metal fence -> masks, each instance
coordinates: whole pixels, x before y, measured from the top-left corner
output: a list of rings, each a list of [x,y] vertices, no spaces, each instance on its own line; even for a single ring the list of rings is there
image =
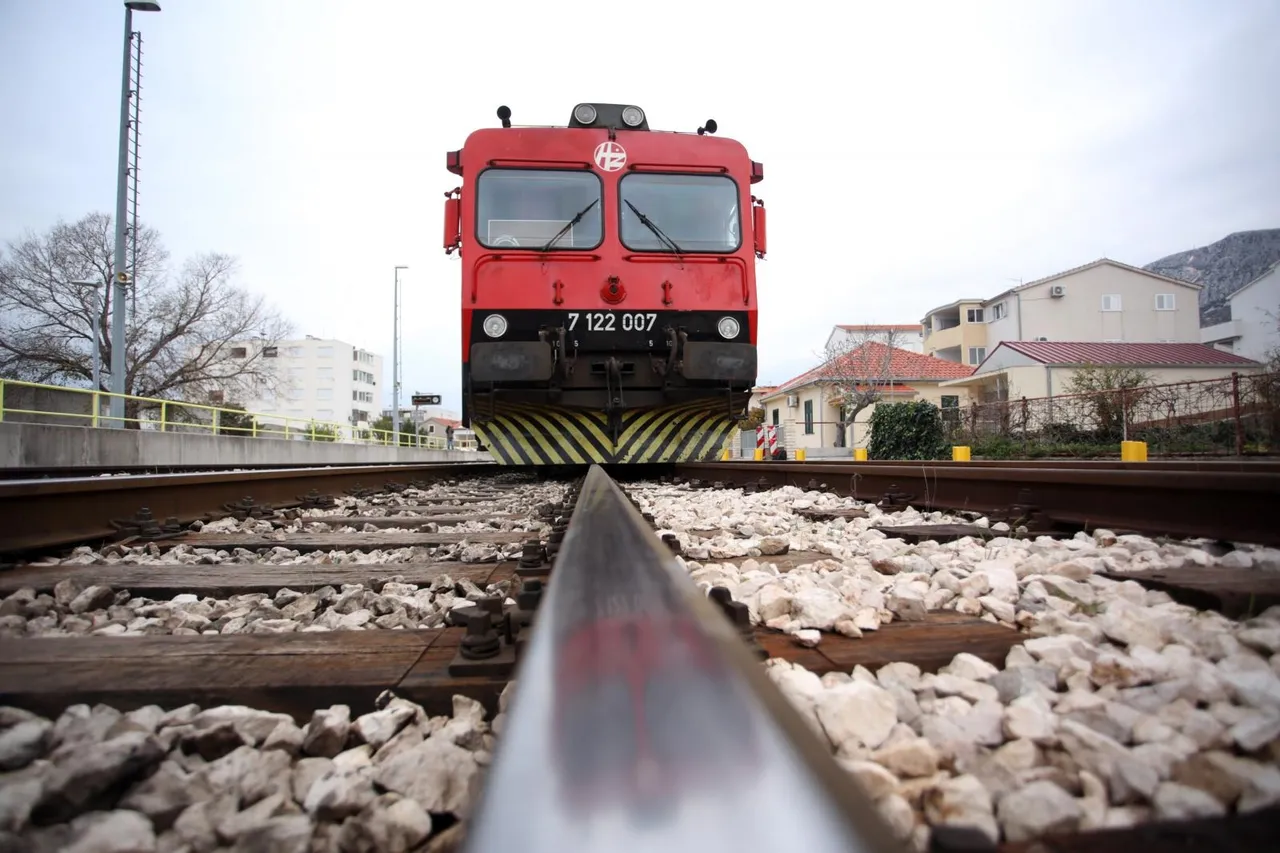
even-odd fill
[[[198,433],[226,436],[384,445],[395,444],[392,431],[357,427],[350,424],[295,418],[273,413],[254,413],[240,409],[120,394],[126,402],[126,417],[115,419],[107,415],[111,392],[0,379],[0,421],[88,427],[125,427],[149,431]],[[401,432],[400,446],[426,449],[449,449],[445,436]],[[452,450],[476,451],[479,444],[471,431],[454,436]]]
[[[966,407],[942,409],[949,444],[971,446],[973,455],[991,458],[1032,458],[1048,456],[1112,456],[1119,441],[1146,441],[1150,455],[1252,455],[1280,453],[1280,372],[1257,374],[1237,374],[1218,379],[1150,385],[1061,396],[975,402]]]

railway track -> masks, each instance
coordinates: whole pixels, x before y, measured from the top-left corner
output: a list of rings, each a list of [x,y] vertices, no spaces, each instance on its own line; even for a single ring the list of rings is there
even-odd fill
[[[581,488],[524,474],[432,469],[388,484],[383,468],[324,483],[331,505],[294,480],[245,505],[246,480],[191,486],[210,491],[181,505],[205,520],[189,530],[101,543],[101,524],[83,545],[0,573],[0,704],[24,709],[0,712],[0,848],[44,850],[121,834],[163,849],[445,849],[510,847],[514,830],[522,847],[743,849],[764,840],[847,849],[1083,848],[1268,849],[1280,802],[1280,610],[1266,612],[1274,550],[1157,540],[1103,529],[1033,538],[932,510],[759,479],[828,474],[820,464],[683,467],[680,475],[727,481],[734,470],[753,476],[751,491],[645,480],[620,489],[595,468]],[[1181,582],[1207,572],[1242,585],[1229,597]],[[86,541],[63,529],[58,543]]]

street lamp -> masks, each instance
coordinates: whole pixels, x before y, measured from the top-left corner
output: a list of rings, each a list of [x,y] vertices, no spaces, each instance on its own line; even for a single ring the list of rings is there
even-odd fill
[[[112,346],[110,416],[109,426],[120,428],[125,427],[126,355],[125,329],[126,311],[125,287],[130,283],[130,273],[125,271],[125,226],[128,174],[129,108],[132,90],[132,12],[160,12],[160,3],[141,0],[128,0],[124,4],[126,10],[124,33],[118,152],[118,163],[113,265]]]
[[[399,448],[400,422],[399,400],[401,387],[401,362],[400,353],[401,309],[400,282],[399,275],[400,271],[409,268],[398,264],[394,269],[393,316],[393,398],[392,402],[393,446]]]
[[[99,324],[102,310],[100,289],[104,284],[99,281],[72,281],[68,283],[75,286],[92,288],[94,295],[94,308],[90,328],[92,347],[92,380],[95,393],[101,390],[101,365],[99,335]]]

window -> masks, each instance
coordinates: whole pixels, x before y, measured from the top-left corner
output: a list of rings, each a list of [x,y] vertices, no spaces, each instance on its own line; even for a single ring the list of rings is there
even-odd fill
[[[1162,293],[1155,296],[1155,309],[1158,311],[1171,311],[1175,310],[1175,294],[1169,293]]]
[[[1101,310],[1105,312],[1117,312],[1122,310],[1121,305],[1121,296],[1118,294],[1104,294],[1101,298]]]
[[[671,247],[641,219],[641,215],[665,235],[683,252],[735,252],[741,244],[739,217],[738,187],[729,177],[717,175],[631,173],[620,181],[621,242],[628,248],[637,251],[668,252]]]
[[[244,347],[235,347],[230,350],[230,358],[247,358],[247,349]]]
[[[805,434],[814,434],[813,403],[812,399],[804,401],[804,430]]]
[[[278,358],[278,347],[274,346],[267,346],[263,348],[262,355],[265,358]]]
[[[333,377],[333,368],[329,367],[322,367],[317,369],[317,379],[332,381]]]
[[[992,306],[992,319],[997,320],[1004,319],[1007,315],[1007,307],[1006,303],[1002,302]]]
[[[959,395],[941,395],[941,408],[958,408],[959,404]]]
[[[333,389],[329,388],[323,388],[321,389],[317,389],[316,394],[316,400],[331,400],[333,396]]]
[[[333,358],[334,348],[331,346],[323,346],[317,348],[316,353],[317,357],[324,358]]]
[[[570,226],[554,245],[561,249],[587,249],[597,247],[602,240],[602,182],[595,173],[578,171],[511,169],[487,169],[480,174],[477,184],[477,239],[484,246],[493,248],[510,247],[537,249],[547,244],[565,227]],[[568,225],[580,212],[583,217],[573,226]]]
[[[288,399],[293,400],[299,400],[303,399],[303,390],[294,388],[290,390],[288,395]]]
[[[985,347],[970,347],[968,363],[971,365],[976,365],[982,362],[985,357]]]
[[[771,420],[772,424],[776,426],[779,425],[779,420],[780,416],[779,413],[779,409],[775,408],[772,411]]]
[[[375,384],[373,374],[360,370],[355,370],[352,372],[353,380],[357,382],[363,382],[369,384]]]
[[[303,348],[299,346],[292,346],[286,349],[286,354],[290,357],[301,357],[303,354]]]
[[[288,369],[289,378],[294,379],[301,379],[304,375],[306,369],[299,367],[292,367]]]
[[[983,323],[983,309],[979,308],[972,308],[967,310],[967,323]]]
[[[333,417],[333,409],[318,409],[316,412],[316,419],[323,421],[331,421]]]

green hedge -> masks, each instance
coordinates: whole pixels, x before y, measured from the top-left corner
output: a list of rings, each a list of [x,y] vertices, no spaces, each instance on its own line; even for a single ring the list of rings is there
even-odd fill
[[[880,403],[874,408],[870,421],[869,458],[879,460],[923,460],[944,458],[948,451],[941,414],[938,407],[926,400],[901,403]]]

